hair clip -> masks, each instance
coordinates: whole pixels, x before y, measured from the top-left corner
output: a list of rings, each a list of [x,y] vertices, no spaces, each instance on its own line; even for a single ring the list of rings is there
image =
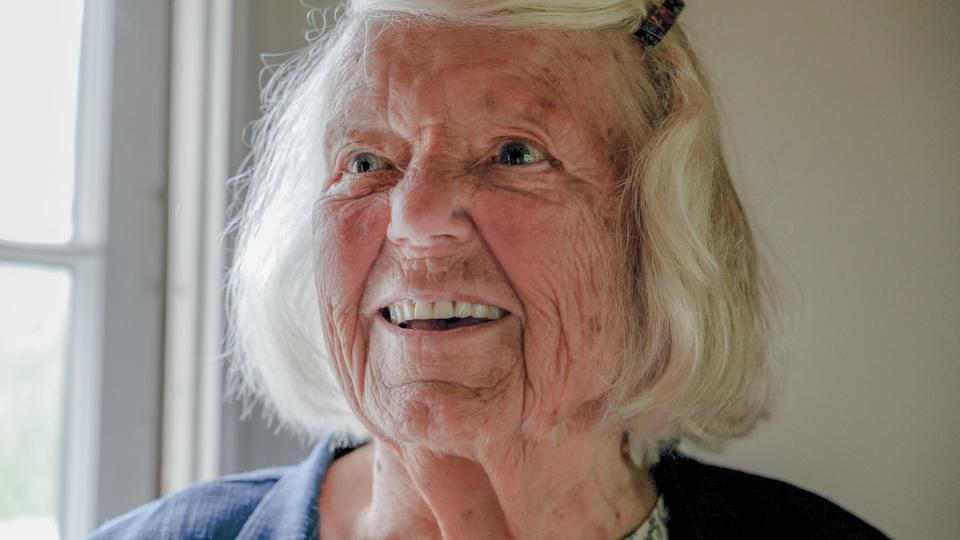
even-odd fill
[[[665,0],[662,5],[651,8],[647,18],[635,33],[635,36],[648,46],[654,46],[660,42],[675,23],[685,4],[683,0]]]

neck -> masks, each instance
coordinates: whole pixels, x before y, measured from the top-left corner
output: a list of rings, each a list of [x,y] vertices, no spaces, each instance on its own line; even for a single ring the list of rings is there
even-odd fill
[[[656,494],[648,472],[638,470],[621,451],[621,434],[617,431],[565,433],[560,441],[515,439],[464,452],[442,452],[418,446],[394,445],[375,442],[369,453],[372,488],[368,505],[354,532],[358,537],[382,537],[388,532],[439,538],[544,538],[549,537],[622,538],[641,524],[656,503]]]

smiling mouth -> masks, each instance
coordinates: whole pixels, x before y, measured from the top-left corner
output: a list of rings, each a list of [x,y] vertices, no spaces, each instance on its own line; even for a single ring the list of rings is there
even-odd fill
[[[441,300],[434,302],[428,302],[409,300],[404,300],[395,304],[382,308],[379,313],[389,322],[404,329],[432,331],[444,331],[483,324],[498,320],[510,313],[498,307],[467,302]]]

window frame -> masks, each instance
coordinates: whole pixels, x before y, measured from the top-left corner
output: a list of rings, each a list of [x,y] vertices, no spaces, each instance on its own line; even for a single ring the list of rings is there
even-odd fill
[[[104,243],[98,336],[100,365],[90,369],[94,379],[85,389],[95,405],[94,420],[69,426],[90,451],[92,463],[84,480],[89,504],[73,498],[64,506],[81,514],[74,522],[65,521],[64,538],[81,537],[100,524],[160,495],[162,404],[167,235],[171,35],[172,2],[168,0],[87,0],[87,6],[102,10],[86,29],[86,35],[100,34],[111,40],[101,48],[84,51],[109,66],[100,70],[102,86],[90,89],[104,134],[100,147],[106,198],[100,212]],[[78,450],[68,447],[67,456]]]
[[[74,198],[74,235],[72,248],[77,256],[72,271],[74,276],[70,314],[69,351],[66,361],[62,422],[60,500],[58,521],[63,539],[79,538],[94,526],[98,481],[96,472],[100,438],[101,351],[103,342],[104,282],[104,262],[106,246],[106,223],[110,129],[109,105],[111,98],[113,35],[109,28],[113,25],[114,7],[110,1],[86,0],[84,4],[81,52],[79,66],[75,139]]]
[[[77,126],[77,162],[75,180],[75,242],[68,246],[75,273],[70,355],[68,360],[62,455],[61,507],[61,539],[83,538],[104,521],[159,496],[161,406],[166,235],[170,34],[170,0],[85,0]]]
[[[173,0],[171,79],[169,208],[165,342],[161,483],[161,494],[167,494],[197,482],[220,476],[222,430],[224,307],[223,285],[226,268],[224,242],[231,138],[232,66],[234,14],[232,0]]]
[[[232,135],[232,79],[234,14],[232,0],[85,0],[77,108],[74,189],[74,236],[69,243],[54,245],[0,241],[0,261],[64,268],[72,274],[62,420],[61,465],[58,523],[62,540],[82,539],[104,522],[182,486],[220,475],[223,404],[223,275],[226,267],[223,240]]]
[[[86,0],[83,7],[75,125],[75,161],[73,169],[73,234],[69,241],[62,243],[43,243],[0,240],[0,261],[25,266],[54,268],[67,271],[71,277],[63,376],[61,386],[58,497],[57,523],[62,539],[83,538],[94,526],[97,503],[97,455],[100,441],[101,353],[104,340],[103,329],[105,260],[107,256],[106,225],[106,204],[108,184],[109,104],[111,99],[113,2],[104,0]]]

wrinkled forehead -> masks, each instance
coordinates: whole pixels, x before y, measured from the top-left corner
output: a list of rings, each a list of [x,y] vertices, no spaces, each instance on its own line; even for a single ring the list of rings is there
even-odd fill
[[[326,134],[334,137],[356,125],[385,124],[395,131],[414,131],[426,125],[442,122],[471,122],[479,118],[499,117],[540,124],[546,128],[569,129],[571,124],[600,133],[609,133],[614,118],[612,89],[619,85],[624,49],[630,43],[614,31],[566,31],[550,29],[512,29],[459,26],[435,22],[424,23],[369,21],[354,37],[354,53],[339,65],[334,88],[332,116]]]

